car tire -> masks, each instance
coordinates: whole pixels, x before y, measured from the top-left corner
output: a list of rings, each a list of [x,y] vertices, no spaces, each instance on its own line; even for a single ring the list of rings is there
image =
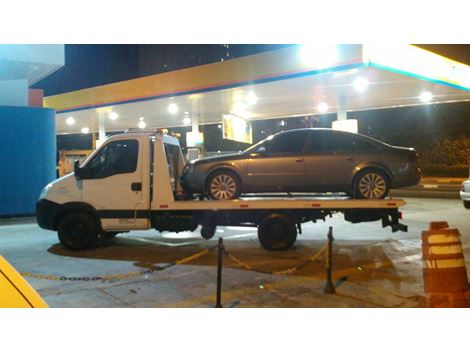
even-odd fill
[[[384,199],[388,195],[390,188],[390,182],[387,175],[382,171],[375,169],[367,169],[362,171],[355,177],[353,186],[354,194],[354,198],[359,199]]]
[[[463,204],[466,209],[470,209],[470,201],[463,201]]]
[[[235,199],[239,197],[241,193],[241,183],[238,175],[231,171],[227,170],[222,170],[212,173],[208,179],[207,184],[206,191],[210,198],[217,200],[228,200]]]
[[[64,248],[72,250],[79,250],[88,249],[97,242],[99,230],[98,231],[98,225],[92,215],[82,212],[77,212],[75,213],[69,213],[63,217],[58,226],[58,235],[60,242]]]
[[[295,223],[287,214],[278,213],[267,215],[259,224],[258,229],[258,238],[261,244],[265,249],[275,251],[287,250],[291,248],[297,239],[297,228]]]

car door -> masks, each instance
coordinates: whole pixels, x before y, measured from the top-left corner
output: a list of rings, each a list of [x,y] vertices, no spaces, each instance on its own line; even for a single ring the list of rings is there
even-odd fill
[[[104,145],[94,157],[84,166],[87,176],[82,181],[82,200],[95,208],[102,220],[102,225],[105,230],[120,229],[134,229],[139,225],[138,212],[146,207],[142,190],[143,174],[142,176],[143,158],[139,158],[139,150],[142,149],[137,139],[124,139],[110,142]]]
[[[357,158],[355,146],[353,140],[353,134],[329,130],[316,130],[311,131],[306,155],[306,184],[308,189],[314,191],[342,191],[345,187],[350,185]]]
[[[265,191],[265,192],[302,190],[305,186],[305,157],[304,153],[307,137],[307,131],[290,131],[276,135],[270,140],[268,140],[250,155],[246,163],[246,176],[244,182],[245,187],[252,191]]]

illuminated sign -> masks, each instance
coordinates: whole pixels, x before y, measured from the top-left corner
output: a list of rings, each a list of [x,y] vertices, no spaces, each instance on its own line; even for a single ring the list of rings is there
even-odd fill
[[[358,131],[358,121],[355,119],[349,119],[345,120],[339,120],[333,121],[332,125],[332,129],[334,130],[347,131],[345,132],[357,133]]]
[[[235,115],[223,115],[223,138],[240,142],[245,143],[252,144],[252,130],[251,123],[243,118]]]
[[[417,47],[410,45],[364,45],[363,50],[363,62],[367,64],[383,67],[384,69],[395,70],[411,76],[418,76],[418,78],[447,83],[456,87],[470,90],[470,67],[458,62]]]
[[[203,133],[197,132],[187,132],[186,135],[186,141],[187,147],[198,147],[203,145],[204,138],[203,137]]]

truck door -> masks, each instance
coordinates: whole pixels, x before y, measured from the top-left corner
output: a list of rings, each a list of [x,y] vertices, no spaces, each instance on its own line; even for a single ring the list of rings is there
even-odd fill
[[[149,184],[143,174],[144,162],[144,148],[149,149],[136,139],[122,139],[108,142],[99,151],[84,167],[86,176],[82,181],[82,200],[95,208],[102,220],[102,225],[105,230],[117,230],[141,228],[145,228],[147,224],[148,194],[145,190]]]

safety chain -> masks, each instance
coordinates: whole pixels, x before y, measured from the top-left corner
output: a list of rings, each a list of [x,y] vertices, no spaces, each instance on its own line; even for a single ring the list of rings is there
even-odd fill
[[[26,277],[56,281],[107,281],[124,279],[128,278],[137,277],[148,274],[151,274],[158,271],[162,271],[173,266],[187,263],[207,254],[213,251],[218,246],[214,246],[203,250],[190,256],[165,265],[163,266],[159,266],[155,268],[142,271],[132,272],[121,274],[110,275],[102,276],[95,276],[73,277],[51,275],[37,274],[26,272],[21,272],[20,274],[25,277]]]
[[[246,269],[265,274],[280,275],[291,274],[300,269],[319,258],[325,251],[327,254],[328,240],[314,255],[309,258],[304,262],[298,265],[291,268],[279,271],[268,271],[257,269],[246,263],[242,261],[227,251],[223,245],[223,250],[226,255],[232,260]]]
[[[29,273],[30,272],[21,272],[20,274],[25,277],[55,281],[105,281],[118,280],[142,276],[167,269],[176,265],[180,265],[190,262],[211,252],[219,246],[216,245],[174,262],[151,269],[140,271],[119,274],[100,276],[90,276],[74,277],[50,275]],[[223,252],[233,261],[246,269],[265,274],[280,275],[291,274],[319,258],[324,252],[328,257],[328,241],[326,241],[324,245],[312,256],[302,263],[291,268],[277,271],[268,271],[255,268],[239,259],[226,250],[225,246],[222,245]]]

